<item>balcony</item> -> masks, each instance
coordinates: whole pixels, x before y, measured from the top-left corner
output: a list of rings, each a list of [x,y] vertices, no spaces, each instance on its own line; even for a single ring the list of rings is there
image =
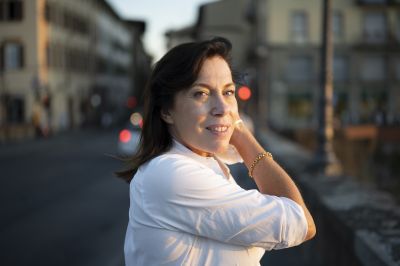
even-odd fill
[[[400,6],[400,0],[355,0],[356,4],[360,6],[372,7],[377,6],[375,7],[379,7],[388,6],[386,7],[393,6]]]
[[[358,49],[375,50],[380,50],[384,49],[385,51],[389,52],[393,51],[398,52],[400,51],[400,36],[397,34],[390,31],[388,32],[377,32],[360,34],[360,35],[357,39],[354,44],[354,48]]]

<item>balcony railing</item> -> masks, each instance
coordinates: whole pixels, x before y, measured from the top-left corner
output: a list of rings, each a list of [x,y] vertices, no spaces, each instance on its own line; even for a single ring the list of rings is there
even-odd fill
[[[400,0],[355,0],[356,4],[363,6],[380,6],[378,7],[385,6],[391,6],[396,5],[400,6]]]
[[[365,33],[364,34],[360,34],[354,44],[356,48],[364,48],[383,49],[387,49],[387,51],[400,51],[400,35],[397,34],[390,31],[389,31],[385,33],[369,34]]]

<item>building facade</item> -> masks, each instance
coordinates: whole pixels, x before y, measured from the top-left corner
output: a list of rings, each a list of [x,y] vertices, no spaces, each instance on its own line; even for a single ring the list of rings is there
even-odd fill
[[[44,43],[38,33],[38,29],[41,25],[36,13],[39,11],[38,2],[34,1],[3,1],[0,1],[0,37],[1,47],[0,94],[0,126],[1,130],[0,137],[3,139],[13,134],[21,135],[23,131],[33,134],[32,129],[28,126],[31,118],[31,113],[27,110],[33,110],[35,99],[35,90],[37,89],[39,76],[45,79],[47,73],[44,68],[45,62]]]
[[[143,57],[147,57],[142,45],[140,51],[133,51],[134,43],[141,43],[144,26],[139,23],[130,23],[118,16],[105,0],[0,0],[0,40],[1,50],[0,95],[1,99],[0,110],[0,139],[24,138],[36,134],[44,135],[88,124],[99,124],[107,126],[119,120],[125,110],[126,99],[133,93],[132,67],[139,67],[133,64],[134,53],[144,53]],[[145,62],[140,68],[148,69],[150,65]]]
[[[93,5],[92,1],[87,0],[83,1],[71,1],[49,0],[47,1],[37,1],[38,6],[37,19],[42,26],[36,30],[39,36],[39,39],[43,42],[42,47],[38,52],[43,54],[43,61],[39,68],[46,73],[37,77],[38,83],[37,88],[38,92],[38,96],[36,100],[38,105],[45,99],[48,98],[47,111],[42,115],[48,115],[49,125],[52,131],[57,131],[66,129],[72,127],[77,127],[83,123],[85,115],[82,111],[82,106],[84,102],[89,96],[89,90],[90,86],[93,81],[93,73],[92,48],[94,44],[92,34],[94,25],[93,12],[92,14]]]
[[[203,4],[199,9],[196,24],[179,30],[172,30],[167,32],[166,35],[168,39],[167,45],[169,49],[178,44],[185,42],[197,40],[207,40],[217,36],[224,37],[231,41],[233,45],[232,55],[235,65],[241,68],[245,68],[248,61],[248,51],[249,51],[252,38],[251,33],[251,25],[246,19],[246,13],[248,9],[248,0],[222,0],[205,4]]]
[[[344,125],[365,123],[400,124],[400,83],[399,70],[400,43],[399,32],[400,18],[399,3],[394,1],[377,0],[371,1],[356,1],[338,0],[333,2],[332,32],[334,43],[333,75],[334,79],[334,104],[336,121]],[[282,129],[309,128],[316,126],[317,96],[320,85],[320,53],[322,30],[322,1],[312,0],[286,1],[270,0],[258,0],[264,2],[266,7],[261,15],[265,17],[265,32],[267,44],[267,73],[265,81],[268,85],[268,98],[264,102],[268,106],[269,122],[272,126]]]

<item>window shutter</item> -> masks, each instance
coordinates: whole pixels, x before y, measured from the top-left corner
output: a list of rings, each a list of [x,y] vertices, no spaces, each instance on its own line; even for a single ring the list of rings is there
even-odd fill
[[[20,68],[23,68],[24,66],[24,51],[23,47],[24,48],[22,44],[20,44],[19,47],[19,64]]]
[[[25,6],[21,0],[19,3],[20,20],[23,20],[24,18],[24,8]]]
[[[6,19],[5,14],[6,8],[5,3],[4,1],[0,1],[0,21],[5,21]]]
[[[3,72],[4,70],[4,51],[5,53],[4,48],[4,43],[1,43],[0,46],[0,72]]]

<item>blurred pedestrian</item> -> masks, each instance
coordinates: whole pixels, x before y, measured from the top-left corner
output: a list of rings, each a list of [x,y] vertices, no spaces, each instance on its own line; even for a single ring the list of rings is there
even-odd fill
[[[36,137],[40,137],[42,136],[41,121],[41,116],[42,112],[41,111],[41,107],[37,101],[35,102],[34,103],[32,109],[32,124],[35,130],[35,135]]]
[[[155,66],[145,93],[145,115],[140,145],[138,150],[131,160],[133,168],[118,174],[131,184],[129,218],[124,247],[126,265],[257,265],[266,250],[279,249],[297,245],[313,237],[315,233],[314,222],[295,184],[285,171],[274,161],[271,154],[265,151],[239,117],[235,92],[235,86],[230,65],[231,42],[220,37],[207,41],[182,44],[169,51]],[[237,185],[225,163],[228,158],[230,162],[243,161],[248,168],[250,177],[254,178],[259,190],[245,190]]]
[[[36,101],[33,105],[32,110],[32,124],[35,130],[35,136],[38,137],[48,137],[49,133],[49,123],[48,114],[45,108],[44,109],[40,102]]]

